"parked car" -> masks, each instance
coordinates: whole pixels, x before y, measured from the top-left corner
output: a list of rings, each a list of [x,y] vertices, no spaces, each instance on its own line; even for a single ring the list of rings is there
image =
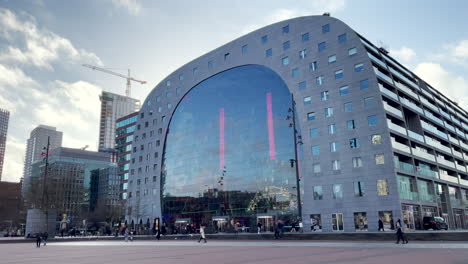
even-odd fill
[[[441,217],[424,217],[423,220],[423,228],[426,230],[430,229],[437,230],[442,230],[440,229],[448,230],[448,226],[444,219]]]

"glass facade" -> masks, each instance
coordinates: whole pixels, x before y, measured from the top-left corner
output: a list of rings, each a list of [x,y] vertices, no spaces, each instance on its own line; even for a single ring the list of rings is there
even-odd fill
[[[262,66],[250,65],[231,69],[213,76],[194,87],[182,100],[175,111],[169,126],[165,148],[161,179],[162,213],[163,220],[169,225],[174,225],[183,218],[197,226],[203,224],[216,228],[215,220],[221,217],[230,223],[224,228],[247,227],[254,228],[261,219],[274,223],[280,219],[290,224],[297,216],[296,187],[295,169],[290,166],[290,159],[294,157],[293,131],[286,118],[291,101],[291,97],[286,85],[276,73]]]

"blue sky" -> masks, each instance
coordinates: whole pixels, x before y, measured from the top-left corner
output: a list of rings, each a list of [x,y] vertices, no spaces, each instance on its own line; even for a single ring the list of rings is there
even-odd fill
[[[112,68],[130,68],[135,78],[148,81],[147,85],[133,84],[132,96],[142,100],[160,80],[184,64],[211,50],[260,27],[289,18],[306,15],[317,15],[327,12],[346,23],[375,44],[383,43],[389,50],[391,54],[432,85],[458,101],[466,110],[468,103],[468,1],[367,1],[363,0],[255,1],[201,1],[79,0],[0,0],[0,107],[11,111],[10,123],[3,180],[18,181],[22,174],[25,144],[30,131],[39,124],[53,125],[64,132],[64,147],[81,147],[88,145],[95,150],[98,138],[99,104],[98,94],[103,90],[124,94],[125,80],[84,68],[80,64],[87,63]]]

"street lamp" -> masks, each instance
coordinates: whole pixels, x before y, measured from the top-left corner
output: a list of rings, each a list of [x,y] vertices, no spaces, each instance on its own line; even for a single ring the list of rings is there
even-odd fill
[[[300,182],[298,162],[298,145],[302,145],[303,144],[301,134],[300,136],[296,128],[295,117],[295,103],[293,95],[291,93],[291,108],[288,109],[288,111],[291,115],[292,116],[287,116],[286,120],[291,120],[289,127],[293,128],[294,148],[295,159],[290,159],[291,168],[295,165],[296,179],[296,183],[297,199],[299,219],[299,222],[302,222],[302,208],[300,192]]]
[[[42,195],[42,204],[41,206],[45,213],[46,220],[45,218],[46,231],[45,229],[46,233],[48,230],[48,211],[46,207],[47,207],[45,199],[46,197],[46,185],[47,181],[48,165],[48,159],[50,143],[50,136],[48,136],[47,139],[47,146],[42,149],[46,151],[44,152],[46,153],[42,152],[41,156],[45,157],[42,159],[45,160],[45,167],[43,180]]]

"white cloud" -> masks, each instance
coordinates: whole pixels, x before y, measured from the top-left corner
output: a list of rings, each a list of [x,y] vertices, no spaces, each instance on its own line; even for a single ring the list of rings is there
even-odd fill
[[[118,8],[123,8],[127,10],[130,15],[136,16],[140,14],[142,9],[142,7],[141,3],[137,0],[112,0],[112,3]]]
[[[9,132],[7,139],[5,153],[4,166],[3,170],[2,181],[17,181],[22,177],[24,162],[25,145],[26,146],[25,142],[21,142],[18,138],[13,136]],[[10,119],[11,122],[11,116]]]
[[[36,85],[36,82],[29,77],[25,75],[23,71],[21,69],[14,67],[8,67],[10,66],[0,64],[0,86],[9,86],[11,90],[12,88],[24,85]],[[1,98],[1,93],[0,96]]]
[[[391,55],[397,59],[402,63],[407,65],[413,62],[416,58],[416,52],[412,49],[404,46],[397,50],[390,50],[390,55]]]
[[[456,75],[445,70],[440,64],[431,62],[425,62],[417,65],[414,71],[417,75],[432,86],[451,99],[456,102],[465,109],[468,109],[468,80],[461,76]]]
[[[442,51],[431,56],[431,59],[443,63],[451,63],[464,66],[468,68],[468,40],[460,40],[460,41],[444,45]]]
[[[69,40],[58,35],[46,29],[38,27],[34,18],[24,14],[19,16],[8,9],[0,8],[0,37],[13,44],[13,46],[4,46],[0,52],[0,62],[6,63],[32,65],[39,68],[43,68],[49,70],[53,70],[52,63],[59,62],[87,62],[102,65],[100,58],[95,54],[82,49],[77,49]]]

